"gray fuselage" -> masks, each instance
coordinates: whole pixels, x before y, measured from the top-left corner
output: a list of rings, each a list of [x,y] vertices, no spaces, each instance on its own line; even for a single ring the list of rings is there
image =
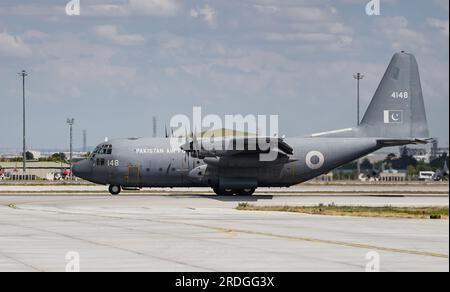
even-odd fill
[[[288,187],[311,179],[381,148],[378,144],[376,138],[294,138],[286,140],[293,149],[293,155],[279,155],[275,161],[263,162],[252,154],[222,157],[215,163],[205,163],[205,159],[198,159],[189,155],[181,149],[173,149],[170,144],[170,139],[154,138],[141,138],[137,139],[123,139],[102,143],[97,148],[105,147],[112,150],[92,154],[88,159],[76,164],[73,171],[76,175],[94,183],[108,185],[119,185],[125,187],[216,187],[220,186],[233,187]]]

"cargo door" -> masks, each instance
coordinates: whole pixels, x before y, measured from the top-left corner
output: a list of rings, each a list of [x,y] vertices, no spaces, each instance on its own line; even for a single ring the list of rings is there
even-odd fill
[[[128,171],[127,184],[130,186],[140,186],[140,166],[130,166],[128,167]]]

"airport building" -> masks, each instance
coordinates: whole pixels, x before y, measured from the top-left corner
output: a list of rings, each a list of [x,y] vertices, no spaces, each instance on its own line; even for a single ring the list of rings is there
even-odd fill
[[[56,180],[61,178],[64,171],[70,168],[70,165],[64,162],[45,162],[27,161],[27,169],[26,173],[23,173],[22,168],[22,162],[0,162],[0,170],[1,168],[0,180],[10,180],[14,181],[29,180],[40,180],[44,179],[49,180]]]

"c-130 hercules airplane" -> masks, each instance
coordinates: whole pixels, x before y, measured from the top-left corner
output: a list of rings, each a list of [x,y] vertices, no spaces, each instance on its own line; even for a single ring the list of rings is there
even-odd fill
[[[215,149],[208,150],[199,145],[199,139],[190,139],[176,151],[138,151],[138,149],[170,149],[170,138],[135,138],[114,140],[100,144],[88,158],[73,165],[73,175],[98,184],[109,185],[109,192],[114,195],[119,194],[122,189],[150,187],[211,187],[217,195],[252,195],[258,187],[287,187],[301,183],[328,172],[340,166],[385,147],[413,144],[425,144],[429,142],[429,135],[417,60],[413,55],[402,51],[394,55],[382,80],[361,122],[358,127],[326,132],[300,138],[265,138],[271,146],[266,150],[276,154],[275,159],[271,161],[262,161],[259,155],[265,151],[259,148],[251,149],[215,151]],[[231,138],[232,143],[236,143],[238,138]],[[253,138],[247,137],[246,145]]]

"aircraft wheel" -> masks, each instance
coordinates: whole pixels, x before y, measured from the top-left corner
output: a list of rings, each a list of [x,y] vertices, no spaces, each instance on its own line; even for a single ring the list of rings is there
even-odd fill
[[[110,185],[109,188],[109,192],[113,195],[118,195],[121,191],[121,187],[119,186],[114,185]]]
[[[254,194],[252,193],[254,193],[256,189],[254,188],[247,188],[249,189],[245,189],[235,190],[235,194],[239,196],[250,196]]]
[[[217,195],[224,196],[230,196],[234,195],[234,191],[231,189],[227,189],[213,188],[213,190]]]

